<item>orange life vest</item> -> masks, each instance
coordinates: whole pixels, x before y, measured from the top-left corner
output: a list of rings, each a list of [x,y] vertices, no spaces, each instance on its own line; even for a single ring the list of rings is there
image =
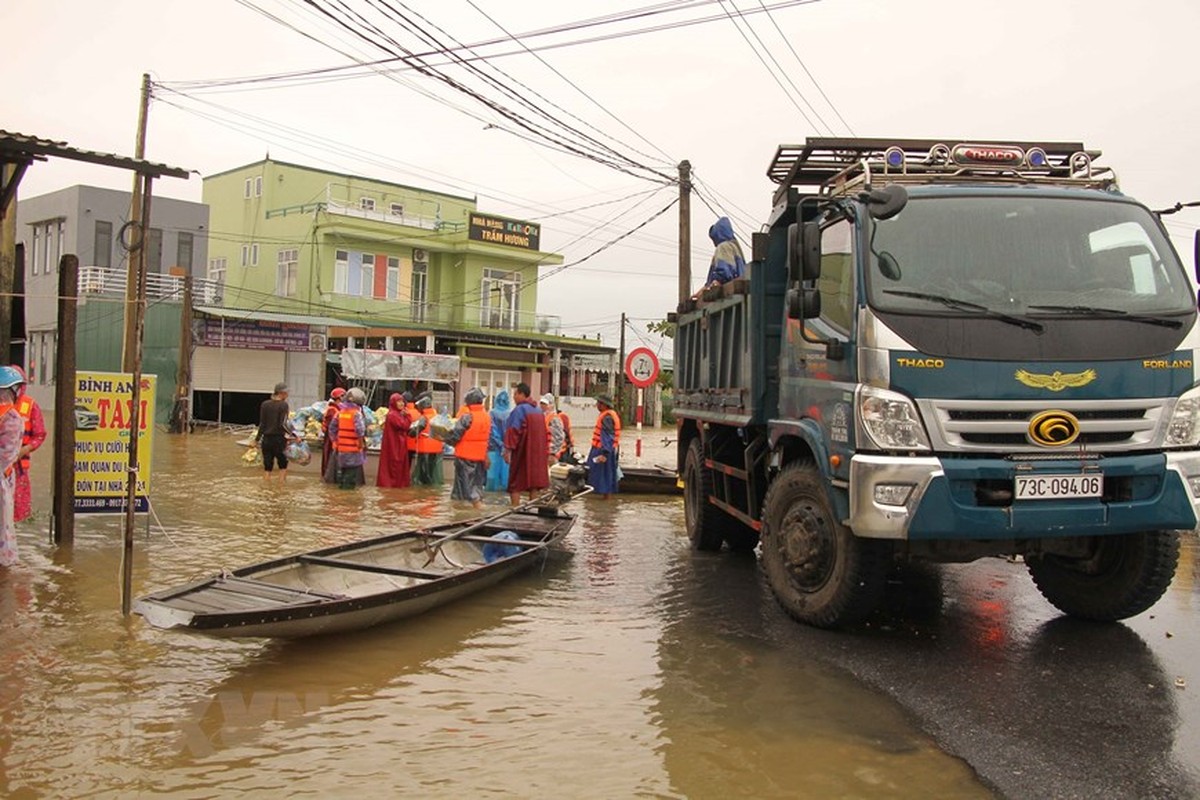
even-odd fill
[[[559,412],[552,412],[546,416],[548,442],[551,442],[551,435],[550,428],[552,420],[556,418],[561,422],[563,433],[563,442],[558,451],[550,454],[556,458],[560,458],[571,450],[573,445],[569,418],[565,413]]]
[[[23,394],[17,399],[16,409],[23,419],[24,429],[22,443],[23,447],[29,445],[32,439],[32,424],[31,419],[34,402],[28,395]],[[30,456],[28,454],[20,459],[20,466],[22,470],[28,471],[31,464]]]
[[[421,418],[421,412],[416,408],[415,403],[410,402],[405,405],[404,411],[408,416],[410,426]],[[406,437],[408,449],[411,453],[415,451],[417,446],[417,439],[414,437]]]
[[[471,423],[461,439],[454,446],[456,457],[467,461],[482,462],[486,461],[487,446],[490,433],[491,421],[482,404],[462,405],[457,414],[458,418],[467,413],[471,414]]]
[[[440,454],[443,449],[443,445],[441,441],[434,439],[431,435],[431,421],[437,414],[431,406],[420,410],[426,421],[426,423],[416,440],[416,452],[419,454]]]
[[[337,415],[337,437],[333,448],[338,452],[360,452],[363,448],[363,442],[356,429],[356,419],[361,412],[356,408],[341,409]]]
[[[619,444],[621,429],[621,424],[619,416],[614,410],[610,408],[601,413],[597,420],[593,434],[592,441],[592,447],[598,448],[602,446],[602,436],[601,436],[603,421],[606,416],[611,416],[614,425],[613,450],[619,449]]]
[[[15,408],[14,404],[10,403],[0,403],[0,420],[8,413],[8,411]],[[15,468],[15,464],[10,464],[4,469],[3,474],[5,478],[13,474]]]

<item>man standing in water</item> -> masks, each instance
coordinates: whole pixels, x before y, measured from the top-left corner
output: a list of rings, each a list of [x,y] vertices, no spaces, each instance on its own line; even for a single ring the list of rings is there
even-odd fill
[[[260,407],[260,419],[256,436],[261,448],[264,468],[264,481],[269,482],[276,464],[278,464],[280,483],[286,482],[288,460],[285,452],[287,439],[294,436],[289,422],[288,389],[286,383],[281,382],[276,384],[271,398],[263,402]]]
[[[476,387],[469,390],[463,398],[463,405],[459,410],[455,426],[444,441],[455,448],[455,474],[451,499],[469,500],[476,509],[483,507],[483,495],[487,474],[487,448],[491,425],[490,417],[483,407],[483,391]]]
[[[510,468],[508,487],[512,507],[519,506],[521,492],[528,492],[531,498],[538,491],[549,487],[548,450],[548,434],[544,415],[540,409],[530,398],[530,386],[522,382],[517,385],[514,391],[515,406],[506,423],[504,457]]]

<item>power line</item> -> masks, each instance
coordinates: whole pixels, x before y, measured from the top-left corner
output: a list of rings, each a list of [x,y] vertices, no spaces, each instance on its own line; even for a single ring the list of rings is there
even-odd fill
[[[790,40],[781,29],[768,8],[764,5],[762,0],[758,0],[760,6],[794,57],[823,98],[841,122],[852,135],[856,135],[854,129],[845,119],[808,68],[792,45]]]

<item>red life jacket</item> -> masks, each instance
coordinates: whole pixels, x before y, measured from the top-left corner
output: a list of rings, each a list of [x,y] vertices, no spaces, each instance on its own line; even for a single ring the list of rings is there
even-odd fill
[[[443,445],[441,441],[434,439],[431,435],[431,421],[437,415],[432,407],[421,409],[421,414],[425,417],[426,423],[416,440],[416,452],[419,454],[440,454],[443,450]]]
[[[619,416],[614,410],[610,408],[601,413],[597,420],[593,434],[592,441],[592,447],[598,448],[602,446],[602,438],[601,434],[603,421],[606,416],[611,416],[614,424],[613,450],[619,449],[619,444],[621,429],[621,424]]]
[[[28,395],[22,394],[18,399],[15,407],[23,419],[24,427],[22,442],[23,447],[29,445],[32,439],[32,424],[31,419],[34,402]],[[19,463],[22,470],[28,471],[31,463],[30,457],[28,454],[20,459]]]
[[[490,417],[484,409],[482,403],[462,406],[457,413],[458,418],[467,413],[471,414],[471,423],[464,435],[454,447],[456,457],[467,461],[482,462],[486,461],[486,455],[491,423]]]
[[[337,415],[337,437],[334,443],[334,449],[338,452],[360,452],[363,448],[363,440],[358,434],[356,428],[356,419],[361,412],[356,408],[341,409]]]

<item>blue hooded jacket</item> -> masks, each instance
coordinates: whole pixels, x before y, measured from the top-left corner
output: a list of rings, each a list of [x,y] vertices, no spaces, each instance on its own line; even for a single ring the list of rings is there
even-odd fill
[[[706,280],[706,285],[722,284],[743,276],[745,272],[745,263],[740,246],[735,238],[731,222],[728,217],[721,217],[709,228],[709,236],[716,248]]]
[[[488,450],[500,453],[503,449],[503,439],[507,418],[512,410],[512,406],[508,390],[501,390],[496,394],[490,414],[492,422],[489,435]]]

